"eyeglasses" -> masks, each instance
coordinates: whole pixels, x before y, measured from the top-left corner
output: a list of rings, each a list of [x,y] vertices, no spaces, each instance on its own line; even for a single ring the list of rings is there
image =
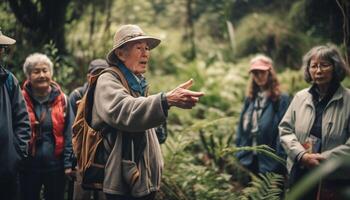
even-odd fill
[[[0,51],[5,51],[9,48],[8,47],[7,45],[0,45]]]
[[[309,66],[310,70],[314,71],[318,71],[316,70],[319,69],[322,71],[325,71],[330,69],[332,66],[332,64],[327,62],[323,62],[321,63],[315,63],[311,65],[310,64],[310,68]]]

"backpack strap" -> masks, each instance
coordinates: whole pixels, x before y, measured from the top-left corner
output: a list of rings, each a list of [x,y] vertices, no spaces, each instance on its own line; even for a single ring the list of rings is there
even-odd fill
[[[104,74],[102,73],[110,72],[114,75],[118,75],[115,77],[118,77],[120,80],[122,84],[127,90],[130,94],[132,94],[128,83],[124,75],[117,66],[111,66],[107,68],[100,71],[94,75],[89,77],[88,84],[89,82],[88,90],[95,87],[96,82],[100,75]]]
[[[111,72],[115,74],[117,74],[120,79],[120,82],[121,80],[123,86],[126,87],[126,88],[131,95],[131,90],[127,81],[124,75],[117,66],[112,66],[102,71],[103,72]]]

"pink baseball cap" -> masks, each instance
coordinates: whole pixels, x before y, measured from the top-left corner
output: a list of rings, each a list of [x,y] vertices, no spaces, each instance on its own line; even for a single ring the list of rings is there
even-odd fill
[[[250,67],[249,72],[253,71],[254,70],[264,70],[262,71],[270,70],[272,67],[272,63],[267,60],[263,59],[253,59],[251,63],[250,62]]]

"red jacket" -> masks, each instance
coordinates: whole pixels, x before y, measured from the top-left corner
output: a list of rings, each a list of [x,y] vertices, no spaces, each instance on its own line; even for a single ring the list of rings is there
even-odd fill
[[[65,117],[67,102],[65,95],[62,91],[57,83],[53,82],[53,86],[59,89],[60,93],[50,105],[51,109],[52,109],[51,113],[51,117],[53,125],[53,132],[55,140],[55,153],[54,151],[56,157],[60,157],[63,151],[64,147],[64,134],[63,136],[65,121]],[[32,131],[31,138],[29,144],[29,151],[33,157],[36,152],[36,140],[38,136],[35,126],[39,123],[39,119],[36,117],[33,104],[30,95],[26,89],[26,85],[30,82],[26,81],[23,88],[22,92],[27,105],[30,121]]]

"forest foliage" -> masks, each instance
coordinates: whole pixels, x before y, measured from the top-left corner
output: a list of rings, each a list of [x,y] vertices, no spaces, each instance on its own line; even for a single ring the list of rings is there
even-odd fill
[[[297,91],[308,86],[303,79],[301,67],[301,56],[313,46],[328,43],[335,43],[347,58],[349,54],[349,35],[350,3],[345,0],[181,0],[132,0],[128,1],[108,0],[79,0],[75,1],[61,0],[5,0],[0,3],[0,30],[18,41],[3,60],[6,67],[15,72],[20,81],[24,80],[22,68],[25,57],[34,52],[42,52],[48,54],[54,62],[55,79],[67,93],[85,82],[88,63],[95,58],[103,58],[113,45],[113,36],[119,25],[129,23],[138,24],[149,34],[160,38],[162,42],[160,46],[153,50],[149,70],[146,75],[150,83],[152,93],[168,90],[193,77],[194,81],[193,89],[205,92],[198,106],[189,111],[172,108],[168,116],[169,134],[167,142],[162,146],[165,162],[162,191],[158,199],[254,199],[262,196],[276,198],[280,195],[276,185],[281,184],[282,180],[278,175],[255,176],[238,164],[233,155],[238,149],[234,145],[236,125],[240,111],[249,77],[248,70],[249,58],[258,53],[263,53],[273,58],[283,90],[292,96]],[[247,186],[240,183],[249,176],[253,178],[252,184]],[[262,153],[271,151],[260,146]],[[273,188],[271,194],[266,193],[266,188]],[[350,81],[346,79],[344,85],[349,87]]]

